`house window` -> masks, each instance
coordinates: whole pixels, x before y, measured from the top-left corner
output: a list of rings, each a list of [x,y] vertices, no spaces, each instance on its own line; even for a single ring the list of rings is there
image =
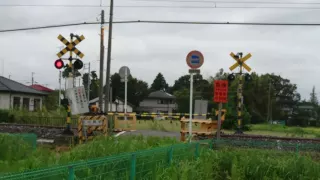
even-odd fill
[[[18,108],[19,110],[20,106],[20,97],[13,97],[13,108]]]
[[[39,109],[40,109],[40,99],[34,99],[34,109],[35,111]]]
[[[30,98],[23,98],[23,108],[27,110],[29,110],[30,100]]]

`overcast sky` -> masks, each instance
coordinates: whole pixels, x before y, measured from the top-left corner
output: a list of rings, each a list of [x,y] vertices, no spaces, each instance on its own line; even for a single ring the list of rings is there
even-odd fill
[[[111,73],[118,72],[119,68],[125,65],[129,67],[133,76],[151,83],[158,72],[163,73],[168,83],[172,85],[177,78],[187,73],[188,69],[185,59],[188,52],[192,50],[198,50],[203,53],[205,61],[201,69],[202,74],[206,77],[213,75],[221,68],[229,72],[229,68],[235,61],[229,56],[230,52],[252,53],[252,58],[246,62],[256,73],[275,73],[289,79],[298,85],[298,90],[304,98],[308,98],[313,84],[320,93],[320,82],[317,78],[320,74],[319,68],[320,64],[320,58],[317,54],[320,47],[320,27],[308,26],[251,26],[217,25],[145,24],[115,24],[113,31]],[[26,84],[31,81],[31,73],[35,72],[34,77],[36,82],[47,85],[52,88],[58,88],[58,70],[54,68],[53,63],[57,58],[56,54],[63,45],[56,37],[60,34],[67,38],[70,33],[84,35],[86,39],[76,47],[85,54],[83,59],[84,63],[91,62],[93,70],[98,70],[99,64],[99,25],[85,25],[38,30],[0,33],[0,65],[5,67],[0,69],[0,74]],[[264,9],[232,8],[228,9],[220,8],[215,9],[195,8],[133,8],[115,7],[114,14],[114,20],[164,20],[234,22],[272,22],[295,23],[319,23],[320,9]],[[102,8],[98,7],[8,7],[0,6],[0,29],[7,29],[82,22],[97,21]],[[99,5],[101,0],[55,0],[50,3],[39,0],[1,0],[0,4],[22,4],[35,5],[40,4]],[[196,2],[192,3],[176,2],[153,2],[126,0],[115,0],[115,6],[127,5],[132,6],[158,5],[163,6],[214,6],[209,3]],[[246,4],[218,4],[217,7],[222,6],[249,6]],[[107,22],[109,12],[108,7],[104,7]],[[103,0],[103,5],[109,5],[109,0]],[[107,48],[107,38],[108,32],[106,29],[105,45]],[[320,7],[320,5],[308,5],[308,7]],[[294,5],[301,7],[307,5]]]

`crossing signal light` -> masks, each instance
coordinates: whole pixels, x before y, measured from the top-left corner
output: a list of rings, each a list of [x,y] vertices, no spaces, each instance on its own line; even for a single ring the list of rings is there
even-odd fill
[[[228,80],[231,81],[235,80],[235,75],[233,74],[229,74],[228,76]]]
[[[77,69],[78,70],[82,68],[83,66],[83,62],[79,59],[78,59],[74,62],[73,66],[74,64],[74,69]]]
[[[64,65],[64,63],[61,59],[57,59],[59,60],[56,60],[54,64],[57,69],[61,69]]]
[[[252,80],[252,78],[250,74],[248,73],[246,73],[245,76],[245,81],[249,81],[248,82]]]

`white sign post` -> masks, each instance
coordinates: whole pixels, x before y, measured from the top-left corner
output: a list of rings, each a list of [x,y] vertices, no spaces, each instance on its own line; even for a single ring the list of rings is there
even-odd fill
[[[122,79],[124,79],[125,85],[125,93],[124,97],[125,95],[124,106],[125,120],[127,120],[127,87],[128,77],[130,74],[130,69],[128,67],[124,66],[122,66],[119,71],[119,74]]]
[[[189,70],[190,76],[190,101],[189,108],[190,106],[189,113],[189,142],[191,142],[192,138],[192,119],[193,113],[192,115],[193,105],[193,75],[196,73],[200,73],[200,70],[197,68],[200,68],[202,65],[204,61],[204,58],[201,52],[197,51],[192,51],[190,52],[189,52],[186,58],[187,65],[192,69]]]

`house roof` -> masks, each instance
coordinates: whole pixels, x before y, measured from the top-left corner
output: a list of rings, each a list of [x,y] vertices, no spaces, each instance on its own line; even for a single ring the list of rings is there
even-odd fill
[[[24,85],[20,83],[4,77],[2,76],[0,76],[0,92],[7,92],[18,93],[33,94],[42,95],[46,95],[49,93],[45,92],[42,92],[25,85]]]
[[[37,84],[33,84],[35,85],[28,86],[39,91],[49,92],[53,92],[54,90],[51,89],[44,86]]]
[[[177,98],[175,96],[168,93],[162,90],[158,90],[160,91],[155,91],[150,93],[148,97],[148,98],[159,99],[173,99]]]

